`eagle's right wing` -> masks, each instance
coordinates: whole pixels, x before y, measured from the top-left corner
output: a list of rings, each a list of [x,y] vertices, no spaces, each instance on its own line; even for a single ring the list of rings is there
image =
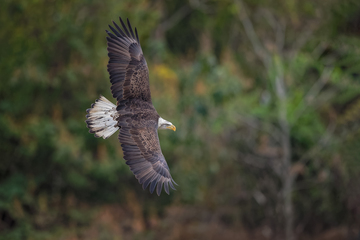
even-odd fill
[[[115,27],[114,29],[110,24],[109,26],[113,33],[106,31],[108,34],[107,40],[109,61],[107,67],[110,76],[110,80],[112,84],[111,89],[113,97],[117,99],[117,105],[121,104],[121,101],[128,99],[139,99],[151,103],[151,96],[149,82],[149,77],[147,64],[142,52],[136,28],[135,29],[136,38],[130,24],[129,19],[127,22],[129,29],[129,31],[120,17],[120,22],[123,28],[122,30],[114,21],[113,23]]]

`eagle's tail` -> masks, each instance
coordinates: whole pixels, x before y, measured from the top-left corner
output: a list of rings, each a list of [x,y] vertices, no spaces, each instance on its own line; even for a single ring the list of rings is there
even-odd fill
[[[104,139],[106,139],[116,132],[119,128],[117,120],[118,116],[118,112],[116,110],[116,106],[100,94],[100,98],[93,103],[90,108],[86,110],[88,114],[86,116],[87,118],[86,123],[90,133],[94,133],[96,137],[101,137]]]

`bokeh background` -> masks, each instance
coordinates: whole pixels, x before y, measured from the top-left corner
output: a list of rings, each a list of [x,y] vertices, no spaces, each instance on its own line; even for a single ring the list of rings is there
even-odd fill
[[[176,239],[318,239],[323,240],[360,239],[360,14],[360,1],[356,0],[187,0],[108,0],[104,1],[86,0],[2,0],[0,13],[0,239],[61,239],[65,240]],[[116,134],[107,140],[99,139],[88,133],[85,122],[86,110],[100,94],[112,100],[107,70],[106,30],[113,19],[118,22],[118,16],[129,19],[138,32],[149,67],[153,102],[161,116],[176,124],[178,131],[160,131],[161,146],[175,180],[180,185],[169,195],[164,193],[159,197],[143,190],[123,160]]]

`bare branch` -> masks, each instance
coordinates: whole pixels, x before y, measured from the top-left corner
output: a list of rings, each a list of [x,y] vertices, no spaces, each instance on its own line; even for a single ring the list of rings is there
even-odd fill
[[[239,152],[239,156],[241,159],[241,161],[251,166],[262,169],[269,168],[274,171],[274,173],[280,177],[281,177],[282,171],[281,173],[281,168],[280,164],[277,160],[277,158],[266,157],[258,155],[254,153],[247,153]]]
[[[294,119],[294,123],[298,120],[300,116],[304,113],[309,105],[318,97],[320,92],[329,80],[331,75],[333,71],[333,67],[327,68],[329,67],[326,67],[319,78],[310,89],[307,94],[303,97],[301,101],[296,108],[299,109],[293,114],[295,115]]]
[[[248,16],[246,12],[245,7],[242,1],[241,0],[237,0],[235,1],[238,7],[238,12],[239,18],[243,26],[244,26],[245,32],[251,43],[257,56],[261,59],[265,67],[268,68],[271,60],[270,56],[265,49],[261,44],[257,35],[254,29],[253,25]]]
[[[285,41],[285,25],[281,24],[281,22],[276,20],[273,14],[267,9],[262,9],[261,12],[266,19],[266,20],[270,25],[273,29],[273,30],[276,34],[276,44],[278,52],[281,53],[284,47]]]
[[[273,125],[271,125],[271,130],[267,130],[258,126],[262,125],[261,120],[258,119],[253,117],[241,115],[237,115],[237,117],[240,121],[244,123],[250,127],[260,131],[266,132],[269,135],[278,143],[280,143],[279,136],[281,133],[277,127]]]
[[[305,164],[308,162],[311,155],[319,151],[327,146],[336,128],[336,123],[335,121],[331,123],[330,123],[327,128],[325,132],[322,136],[318,141],[316,145],[308,151],[302,155],[302,157],[296,162],[300,163]]]
[[[292,51],[290,51],[289,56],[290,59],[292,59],[296,57],[298,53],[306,43],[307,43],[314,31],[314,29],[310,28],[307,29],[307,30],[301,33],[299,37],[297,37],[297,38],[292,47],[291,46]]]
[[[304,98],[307,103],[311,103],[319,93],[324,86],[328,81],[330,78],[333,68],[325,68],[322,73],[319,79],[312,87],[306,95],[305,98]]]
[[[190,14],[193,9],[188,5],[186,4],[177,10],[172,16],[168,18],[159,25],[158,28],[159,31],[164,32],[172,28],[173,27],[185,17],[189,14]]]

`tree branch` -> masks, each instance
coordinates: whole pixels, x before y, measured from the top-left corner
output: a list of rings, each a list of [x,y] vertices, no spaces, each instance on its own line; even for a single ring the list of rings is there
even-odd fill
[[[192,8],[188,5],[186,4],[177,10],[172,16],[168,18],[164,21],[158,26],[158,30],[164,32],[172,28],[173,27],[180,21],[189,14],[192,10]]]
[[[320,92],[329,80],[332,72],[333,71],[333,67],[329,68],[326,67],[323,71],[320,77],[314,84],[310,89],[308,92],[302,99],[296,108],[299,109],[293,114],[295,115],[294,119],[294,123],[298,120],[301,115],[305,112],[307,108],[318,96]]]
[[[237,0],[235,1],[238,7],[238,12],[239,18],[245,30],[245,32],[253,47],[256,54],[262,61],[267,70],[268,69],[271,59],[269,55],[265,49],[261,44],[252,24],[252,22],[250,21],[245,9],[243,2],[241,0]]]

